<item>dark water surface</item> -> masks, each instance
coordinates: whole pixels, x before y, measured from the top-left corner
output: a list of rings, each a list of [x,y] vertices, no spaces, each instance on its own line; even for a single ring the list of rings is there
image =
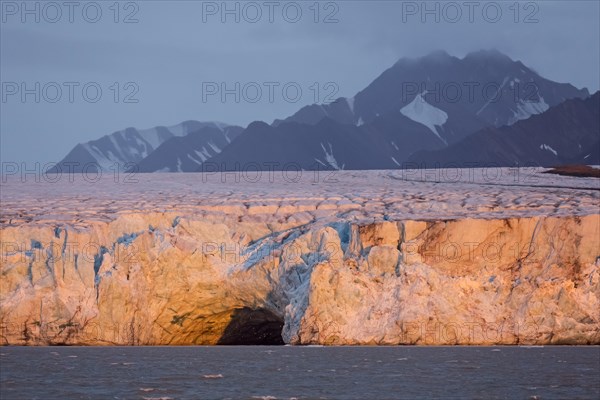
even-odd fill
[[[293,347],[286,346],[272,347],[250,346],[242,347],[0,347],[1,399],[249,399],[397,399],[463,398],[486,399],[600,399],[600,347]]]

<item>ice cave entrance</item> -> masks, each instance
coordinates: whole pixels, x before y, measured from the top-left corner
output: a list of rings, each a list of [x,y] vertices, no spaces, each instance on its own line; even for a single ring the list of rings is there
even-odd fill
[[[285,345],[281,335],[284,323],[282,319],[269,310],[263,309],[253,309],[246,307],[237,309],[233,312],[231,321],[220,338],[217,344],[222,345]]]

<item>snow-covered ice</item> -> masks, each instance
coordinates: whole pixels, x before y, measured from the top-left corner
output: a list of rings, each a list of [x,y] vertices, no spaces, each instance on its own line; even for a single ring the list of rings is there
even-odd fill
[[[301,171],[290,173],[262,171],[258,180],[245,180],[245,173],[212,173],[168,174],[123,174],[115,178],[114,173],[103,173],[100,179],[85,179],[79,173],[70,177],[66,174],[49,179],[40,178],[38,183],[29,175],[24,183],[17,176],[5,176],[0,184],[2,205],[0,226],[58,221],[78,224],[91,220],[112,220],[122,213],[163,211],[181,213],[232,212],[243,209],[247,212],[263,209],[269,219],[277,210],[304,211],[316,215],[344,213],[349,209],[357,209],[359,215],[374,217],[386,214],[401,218],[436,218],[477,216],[486,217],[503,217],[537,215],[564,215],[597,213],[600,200],[600,180],[593,178],[576,178],[540,173],[545,169],[535,168],[491,168],[457,169],[451,168],[435,170],[343,171]],[[337,165],[332,149],[323,144],[328,164]],[[324,204],[331,204],[332,208],[324,208]]]

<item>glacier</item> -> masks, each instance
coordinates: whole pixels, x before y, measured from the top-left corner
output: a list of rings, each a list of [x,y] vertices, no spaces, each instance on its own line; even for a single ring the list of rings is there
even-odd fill
[[[266,173],[252,180],[225,174],[141,174],[126,182],[116,182],[111,174],[98,181],[25,182],[9,177],[1,185],[0,341],[4,345],[188,345],[235,344],[376,345],[600,344],[600,185],[597,179],[564,177],[542,173],[542,169],[476,169],[464,170],[336,171],[323,174],[310,170],[294,181],[282,173]]]

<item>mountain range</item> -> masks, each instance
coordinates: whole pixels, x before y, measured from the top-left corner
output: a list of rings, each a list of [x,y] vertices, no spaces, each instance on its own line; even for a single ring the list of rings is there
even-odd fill
[[[395,169],[409,166],[438,166],[448,163],[463,165],[478,163],[489,165],[555,165],[563,163],[591,163],[598,159],[600,132],[598,125],[598,94],[591,97],[587,89],[579,89],[567,83],[557,83],[544,78],[523,64],[495,50],[473,52],[460,59],[440,50],[417,59],[402,58],[352,98],[340,98],[329,104],[314,104],[302,108],[294,114],[271,124],[256,120],[244,128],[221,123],[189,121],[170,127],[159,127],[143,130],[129,128],[77,146],[58,164],[57,168],[93,163],[99,169],[111,168],[116,163],[125,169],[142,172],[190,172],[206,170],[269,169]]]
[[[218,153],[243,131],[242,127],[232,126],[218,122],[201,122],[189,120],[169,127],[160,126],[143,130],[129,128],[106,135],[96,140],[78,144],[56,165],[48,172],[81,172],[114,171],[145,168],[145,172],[165,171],[176,172],[182,172],[184,166],[189,170],[194,167],[190,166],[190,160],[196,167],[204,161]]]

